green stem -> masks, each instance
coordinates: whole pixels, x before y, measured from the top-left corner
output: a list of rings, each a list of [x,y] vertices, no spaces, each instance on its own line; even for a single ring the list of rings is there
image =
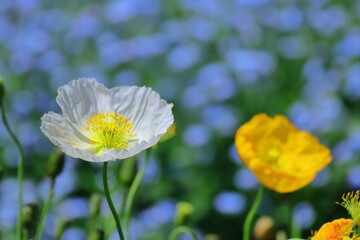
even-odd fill
[[[129,191],[126,189],[124,189],[123,195],[122,197],[120,209],[119,213],[121,217],[124,215],[125,208],[126,204],[126,201],[128,194]]]
[[[49,190],[47,199],[42,209],[38,225],[37,226],[36,232],[34,240],[40,240],[42,235],[43,230],[45,223],[46,217],[50,208],[51,204],[54,194],[54,189],[55,181],[54,179],[50,179],[50,188]]]
[[[121,240],[125,240],[125,239],[121,226],[118,214],[115,208],[110,195],[108,184],[107,170],[108,162],[104,162],[103,167],[103,181],[104,189],[107,201],[113,216],[115,221],[119,236]]]
[[[126,201],[126,206],[124,216],[125,223],[127,232],[129,233],[129,229],[130,221],[131,211],[135,197],[137,191],[144,175],[149,159],[150,151],[151,153],[151,147],[150,149],[146,151],[146,155],[142,165],[140,169],[137,173],[133,182],[129,190],[128,195]]]
[[[290,218],[291,223],[290,227],[291,237],[295,238],[296,239],[300,237],[301,237],[301,231],[297,224],[297,223],[294,217],[293,217],[291,209],[290,208],[290,212],[291,220]]]
[[[4,107],[3,104],[0,104],[1,111],[2,115],[2,119],[5,126],[11,137],[15,143],[19,151],[20,155],[18,162],[17,176],[18,184],[18,192],[19,190],[18,197],[18,219],[16,229],[16,239],[18,240],[22,240],[22,225],[23,219],[22,215],[23,195],[23,173],[24,153],[22,147],[18,139],[14,133],[11,129],[6,116],[6,112]]]
[[[244,225],[243,236],[243,240],[250,240],[250,236],[252,220],[253,220],[261,202],[263,196],[264,188],[261,186],[260,186],[254,202],[246,217]]]
[[[174,228],[171,232],[169,236],[168,240],[176,240],[176,237],[180,234],[184,233],[188,233],[194,240],[198,240],[198,239],[195,233],[191,228],[184,226],[179,226],[175,228]]]

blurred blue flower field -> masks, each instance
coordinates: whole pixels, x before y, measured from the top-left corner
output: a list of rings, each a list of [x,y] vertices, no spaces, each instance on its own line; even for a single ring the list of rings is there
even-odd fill
[[[42,205],[46,198],[49,186],[45,168],[48,156],[56,147],[40,132],[41,116],[48,111],[62,113],[55,100],[58,88],[76,78],[95,78],[108,87],[133,85],[150,87],[169,103],[173,103],[176,131],[175,136],[158,144],[153,150],[135,202],[130,225],[130,232],[133,240],[156,240],[167,239],[178,213],[177,205],[181,202],[188,202],[193,209],[185,221],[202,240],[224,240],[241,239],[245,216],[253,201],[260,184],[251,171],[242,164],[234,145],[234,136],[237,129],[257,113],[266,113],[272,116],[280,114],[288,116],[289,120],[300,129],[308,131],[330,148],[333,160],[316,178],[311,184],[293,193],[281,194],[267,190],[257,216],[269,215],[274,221],[277,240],[290,238],[291,230],[287,224],[291,221],[303,238],[307,238],[324,223],[347,214],[342,207],[333,203],[340,201],[343,193],[360,189],[360,1],[318,0],[124,0],[89,1],[0,0],[0,74],[3,78],[6,91],[4,102],[9,121],[25,150],[24,187],[24,204],[35,203]],[[56,180],[53,203],[46,220],[42,240],[54,239],[61,223],[67,222],[61,240],[88,239],[88,231],[91,220],[90,200],[95,192],[101,195],[101,221],[96,225],[112,240],[118,239],[110,210],[103,195],[101,164],[87,162],[66,156],[64,169]],[[18,151],[4,126],[0,123],[0,239],[15,239],[18,191],[17,173]],[[109,184],[115,206],[120,208],[124,192],[144,159],[145,153],[140,153],[138,161],[127,159],[109,163]],[[185,234],[178,239],[192,239]]]

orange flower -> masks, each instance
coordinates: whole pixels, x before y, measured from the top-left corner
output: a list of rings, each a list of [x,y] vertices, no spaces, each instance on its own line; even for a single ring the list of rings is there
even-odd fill
[[[280,115],[272,118],[264,114],[258,114],[238,129],[235,138],[235,144],[239,155],[245,165],[255,174],[257,178],[264,186],[280,193],[293,192],[308,184],[315,178],[316,174],[328,164],[331,160],[330,150],[325,146],[319,143],[317,139],[308,132],[298,130],[295,126],[290,123],[286,117]]]
[[[350,238],[350,234],[354,231],[352,231],[352,227],[354,223],[355,222],[351,219],[347,219],[341,218],[327,223],[322,226],[319,230],[311,239],[312,240],[348,240],[352,239],[356,240],[360,239],[355,236],[351,237]]]

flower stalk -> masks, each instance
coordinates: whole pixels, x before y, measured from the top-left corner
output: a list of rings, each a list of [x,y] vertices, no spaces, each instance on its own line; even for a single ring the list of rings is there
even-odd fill
[[[174,228],[170,234],[168,240],[176,240],[176,239],[178,235],[186,233],[190,235],[194,240],[198,240],[198,239],[195,232],[190,228],[186,226],[179,226],[175,228]]]
[[[6,128],[14,142],[17,147],[20,154],[18,161],[17,175],[18,187],[18,218],[16,228],[16,239],[18,240],[22,240],[23,238],[23,230],[22,232],[23,226],[22,208],[23,202],[23,175],[24,169],[23,171],[24,157],[24,152],[19,140],[18,139],[12,130],[8,122],[6,115],[6,111],[4,105],[4,99],[5,91],[2,77],[0,77],[0,105],[2,117],[3,122]]]
[[[140,169],[137,173],[133,182],[129,190],[126,201],[126,205],[124,214],[124,218],[127,232],[129,233],[130,220],[131,212],[135,196],[142,180],[147,166],[148,164],[151,148],[146,151],[146,153],[142,165]]]
[[[253,220],[256,214],[261,202],[263,196],[264,190],[265,189],[261,186],[260,186],[258,191],[254,202],[246,217],[244,225],[243,236],[243,240],[250,240],[251,226]]]
[[[58,150],[54,150],[50,155],[47,162],[47,169],[46,167],[48,178],[49,176],[50,183],[50,187],[47,198],[46,202],[45,202],[40,216],[39,223],[36,230],[35,240],[40,240],[41,238],[45,223],[46,217],[48,213],[51,206],[51,203],[54,196],[54,190],[56,177],[61,173],[64,167],[65,162],[65,158],[64,154],[60,151]]]
[[[103,181],[104,189],[107,201],[110,209],[113,215],[116,225],[119,236],[121,240],[125,240],[125,238],[122,229],[119,217],[117,212],[112,201],[108,185],[108,178],[107,174],[108,162],[104,162],[103,167]]]
[[[54,194],[54,189],[55,181],[54,179],[50,179],[50,188],[48,194],[47,199],[45,203],[41,212],[41,213],[38,226],[37,227],[35,236],[34,240],[40,240],[42,235],[45,223],[46,217],[51,206],[51,204]]]

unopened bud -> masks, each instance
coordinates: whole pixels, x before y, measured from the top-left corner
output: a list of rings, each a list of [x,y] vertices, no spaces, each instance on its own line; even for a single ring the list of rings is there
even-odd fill
[[[125,160],[124,160],[119,172],[119,178],[121,182],[125,187],[129,188],[131,185],[136,175],[137,169],[137,157],[132,157]]]
[[[287,240],[288,239],[287,236],[286,232],[282,230],[281,230],[277,232],[276,235],[276,240]]]
[[[204,236],[204,240],[220,240],[220,237],[218,235],[214,234],[209,234]]]
[[[176,213],[175,217],[174,222],[176,226],[184,225],[186,222],[189,216],[193,213],[194,209],[193,205],[191,203],[185,202],[179,202],[176,207]]]
[[[92,231],[90,234],[89,238],[87,239],[92,240],[103,240],[105,239],[105,235],[104,231],[100,229],[96,229],[96,231]]]
[[[22,208],[22,213],[23,219],[22,217],[23,223],[24,229],[25,229],[29,232],[34,230],[36,226],[37,221],[39,214],[38,210],[39,212],[38,204],[34,203],[29,203]]]
[[[176,125],[174,122],[168,129],[166,133],[160,138],[159,142],[162,142],[167,140],[175,136],[176,132]]]
[[[3,78],[4,77],[0,76],[0,106],[1,106],[3,105],[3,101],[5,97],[5,90]]]
[[[61,239],[63,234],[64,233],[66,229],[69,224],[69,222],[65,220],[61,219],[57,222],[57,224],[54,235],[55,239]]]
[[[65,155],[59,150],[54,150],[50,155],[47,162],[47,173],[50,178],[54,179],[62,172],[64,165],[65,159]]]
[[[254,228],[254,236],[256,240],[274,240],[275,238],[275,223],[273,219],[269,216],[261,216],[256,222]]]
[[[99,216],[100,214],[100,212],[101,198],[102,200],[101,195],[97,194],[92,194],[90,198],[89,204],[90,212],[90,216],[93,218],[95,218]]]

